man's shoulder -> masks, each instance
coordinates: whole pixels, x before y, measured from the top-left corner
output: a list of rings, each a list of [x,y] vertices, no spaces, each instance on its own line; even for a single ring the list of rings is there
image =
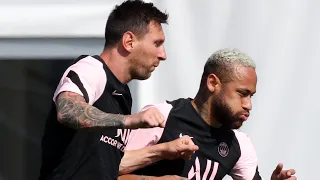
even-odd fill
[[[250,139],[248,135],[244,132],[240,130],[236,129],[233,129],[233,131],[235,135],[235,136],[238,140],[239,141],[250,141]]]
[[[253,144],[251,140],[247,134],[239,130],[233,130],[234,134],[235,132],[235,137],[236,137],[240,146],[241,151],[248,151],[246,150],[250,151],[255,149],[254,148]]]
[[[71,66],[86,66],[86,68],[103,68],[103,62],[94,56],[84,55],[79,56],[76,60],[75,60]]]
[[[237,137],[245,138],[249,138],[249,136],[244,132],[238,129],[233,129],[233,131]]]
[[[168,114],[172,108],[173,107],[172,104],[169,103],[165,101],[165,102],[153,104],[150,104],[143,107],[141,111],[144,111],[150,108],[156,108],[163,114]]]
[[[73,71],[74,72],[78,75],[83,77],[87,79],[90,82],[97,82],[97,83],[102,80],[100,78],[106,77],[103,63],[99,60],[95,58],[92,56],[87,56],[83,55],[85,56],[79,56],[74,62],[68,69],[69,73]]]

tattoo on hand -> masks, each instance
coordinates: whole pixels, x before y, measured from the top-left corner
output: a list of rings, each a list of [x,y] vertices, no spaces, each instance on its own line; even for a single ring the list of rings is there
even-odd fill
[[[62,92],[58,97],[56,103],[59,121],[64,124],[68,125],[70,127],[77,129],[77,128],[94,127],[112,127],[123,128],[124,124],[125,115],[112,114],[106,113],[92,106],[87,104],[82,96],[78,94],[71,92]]]

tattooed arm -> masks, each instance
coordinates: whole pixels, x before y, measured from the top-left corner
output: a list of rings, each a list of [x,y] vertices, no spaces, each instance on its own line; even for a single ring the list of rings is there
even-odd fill
[[[84,97],[76,93],[66,91],[59,94],[56,100],[57,113],[58,121],[63,124],[75,129],[89,127],[115,127],[120,128],[124,127],[124,124],[126,116],[125,115],[115,114],[104,113],[104,112],[86,103]]]
[[[73,92],[66,91],[59,94],[56,100],[57,113],[58,121],[62,124],[64,124],[74,129],[90,127],[105,127],[124,128],[133,129],[142,128],[159,127],[157,126],[163,127],[164,118],[160,112],[155,108],[151,108],[145,111],[136,114],[130,115],[112,114],[103,112],[97,108],[87,104],[83,96]]]

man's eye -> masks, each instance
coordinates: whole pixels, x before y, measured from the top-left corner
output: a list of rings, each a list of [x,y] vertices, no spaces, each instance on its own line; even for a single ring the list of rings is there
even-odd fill
[[[249,93],[245,92],[238,92],[241,97],[245,97],[249,96]]]
[[[155,41],[155,45],[156,47],[160,47],[163,43],[163,41]]]

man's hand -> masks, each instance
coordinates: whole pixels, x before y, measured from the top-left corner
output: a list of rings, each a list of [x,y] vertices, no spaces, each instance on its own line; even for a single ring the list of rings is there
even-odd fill
[[[298,179],[294,176],[293,175],[295,174],[295,170],[294,169],[284,170],[283,169],[283,164],[281,163],[279,163],[276,168],[273,172],[271,176],[271,180],[294,180]]]
[[[164,117],[158,109],[154,107],[152,107],[144,111],[140,112],[136,114],[125,116],[125,120],[124,124],[125,128],[131,129],[144,128],[160,127],[164,127],[164,123],[165,119]]]
[[[173,141],[166,143],[166,147],[167,146],[163,152],[162,156],[166,159],[171,160],[178,158],[184,158],[182,159],[188,160],[192,158],[193,153],[199,149],[199,147],[193,143],[192,139],[188,136],[184,136],[182,137],[177,139]]]

